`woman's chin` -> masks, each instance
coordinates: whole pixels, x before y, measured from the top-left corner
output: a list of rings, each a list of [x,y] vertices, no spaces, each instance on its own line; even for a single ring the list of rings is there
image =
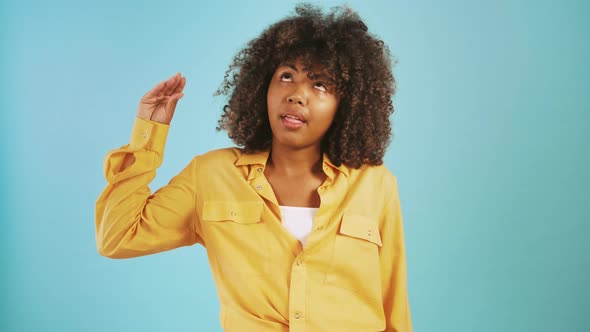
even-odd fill
[[[316,143],[307,141],[301,137],[297,137],[294,135],[280,135],[276,136],[273,136],[273,147],[278,148],[289,150],[298,150],[307,149],[311,148],[315,146],[319,146],[319,141]]]

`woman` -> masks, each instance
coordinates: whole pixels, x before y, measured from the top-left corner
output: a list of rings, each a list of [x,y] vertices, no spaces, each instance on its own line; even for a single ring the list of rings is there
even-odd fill
[[[141,99],[130,143],[109,153],[105,160],[105,173],[108,184],[96,203],[96,239],[99,253],[110,258],[127,258],[150,254],[198,243],[206,248],[221,304],[221,323],[224,331],[412,331],[406,284],[406,267],[402,220],[396,179],[381,163],[390,140],[392,104],[394,85],[388,48],[368,32],[366,26],[356,13],[346,8],[338,8],[324,16],[316,7],[304,5],[296,8],[297,14],[272,25],[235,57],[217,94],[231,95],[218,124],[241,147],[216,150],[197,157],[165,186],[152,194],[148,186],[161,162],[168,129],[178,101],[183,95],[186,78],[178,74],[157,85]]]

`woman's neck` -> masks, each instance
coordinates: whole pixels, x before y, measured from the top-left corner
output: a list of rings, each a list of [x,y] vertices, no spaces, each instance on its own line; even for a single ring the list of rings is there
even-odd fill
[[[317,174],[318,172],[322,172],[322,155],[320,146],[313,146],[300,149],[294,149],[277,144],[273,142],[267,166],[267,170],[270,167],[273,173],[279,174],[283,176],[292,177],[298,177],[306,175]]]

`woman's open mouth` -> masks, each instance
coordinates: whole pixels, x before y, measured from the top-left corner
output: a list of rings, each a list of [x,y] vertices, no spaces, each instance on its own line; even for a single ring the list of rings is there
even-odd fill
[[[291,129],[296,129],[302,127],[305,123],[306,122],[294,116],[288,114],[280,117],[284,126]]]

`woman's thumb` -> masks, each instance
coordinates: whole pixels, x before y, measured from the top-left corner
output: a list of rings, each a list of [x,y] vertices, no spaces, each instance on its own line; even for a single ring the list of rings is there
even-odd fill
[[[184,93],[179,93],[172,96],[171,97],[168,102],[166,106],[168,112],[171,114],[174,112],[178,102],[184,95]]]

